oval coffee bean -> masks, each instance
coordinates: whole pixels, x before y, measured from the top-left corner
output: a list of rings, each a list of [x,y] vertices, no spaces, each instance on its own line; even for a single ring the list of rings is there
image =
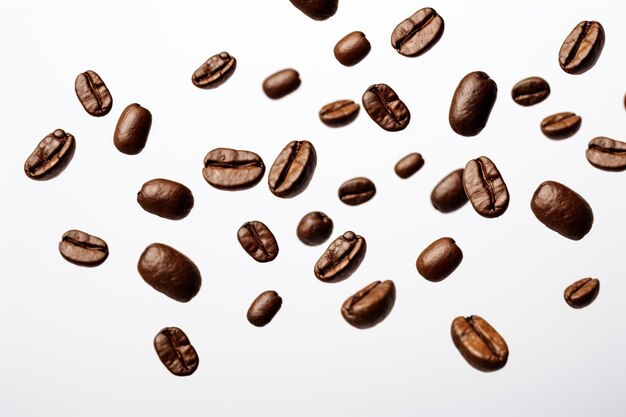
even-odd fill
[[[497,96],[497,85],[486,73],[478,71],[469,73],[461,80],[454,93],[449,112],[449,122],[451,127],[457,134],[468,137],[475,136],[479,134],[486,125],[492,109],[495,103]]]
[[[567,287],[564,292],[564,298],[568,305],[576,309],[584,308],[592,303],[597,298],[600,287],[600,283],[598,279],[592,278],[584,278],[575,282]]]
[[[276,159],[270,169],[268,176],[268,184],[271,192],[278,197],[285,198],[291,198],[296,196],[303,192],[308,186],[314,174],[317,163],[317,154],[312,142],[306,141],[293,141],[286,145]]]
[[[139,259],[137,266],[138,271],[144,281],[156,290],[177,301],[182,302],[188,302],[199,292],[202,280],[200,272],[195,264],[185,255],[173,248],[167,245],[159,243],[153,243],[144,250]]]
[[[331,236],[333,229],[333,222],[327,215],[319,211],[315,211],[307,214],[301,219],[297,227],[297,236],[301,242],[310,246],[314,246],[322,244]]]
[[[89,70],[78,75],[75,81],[75,92],[81,104],[87,112],[89,114],[96,117],[100,117],[109,113],[113,103],[111,94],[104,82],[96,72]]]
[[[135,102],[125,108],[120,117],[117,123],[114,134],[114,143],[117,149],[124,154],[135,155],[141,152],[146,144],[152,121],[152,116],[150,112]]]
[[[467,203],[468,199],[463,186],[463,177],[464,169],[460,168],[452,172],[442,179],[434,188],[431,194],[431,203],[437,210],[443,213],[448,213],[457,210]]]
[[[349,67],[353,66],[359,63],[368,55],[371,50],[371,45],[363,32],[358,31],[354,31],[345,36],[340,40],[337,43],[334,48],[334,57],[343,65]]]
[[[218,189],[232,191],[248,189],[258,184],[261,180],[265,172],[265,166],[263,161],[260,156],[253,152],[226,148],[216,148],[207,153],[204,159],[203,177],[212,186]]]
[[[475,315],[467,317],[456,317],[452,323],[451,333],[454,344],[464,358],[470,365],[479,370],[485,372],[489,372],[498,370],[504,367],[507,363],[509,352],[507,344],[500,334],[486,321],[482,317]]]
[[[550,95],[550,87],[546,80],[539,77],[530,77],[522,80],[515,84],[511,93],[513,100],[518,104],[522,106],[532,106],[545,100]]]
[[[173,374],[177,376],[187,376],[193,374],[197,369],[199,362],[199,358],[195,349],[191,344],[185,333],[180,329],[176,327],[166,327],[155,336],[153,344],[156,352],[163,365]]]
[[[424,159],[420,153],[410,153],[397,162],[394,168],[395,173],[402,179],[406,179],[410,177],[414,174],[421,169],[424,164]]]
[[[372,120],[377,123],[380,127],[387,131],[400,131],[406,128],[410,121],[410,111],[404,103],[397,95],[393,89],[385,84],[376,84],[369,86],[362,97],[362,103],[364,108]]]
[[[24,167],[25,174],[30,178],[34,180],[49,180],[57,176],[63,172],[74,156],[76,145],[74,136],[60,129],[57,129],[41,140],[35,149],[25,162]]]
[[[565,40],[560,49],[559,54],[559,64],[564,71],[570,74],[581,74],[589,70],[595,65],[601,54],[605,41],[605,34],[602,25],[596,21],[582,21],[575,27]]]
[[[622,171],[626,170],[626,142],[619,141],[604,137],[596,137],[589,142],[586,154],[587,160],[596,168],[607,171]]]
[[[269,262],[273,260],[277,257],[279,250],[277,242],[273,234],[265,224],[259,221],[250,221],[242,225],[239,229],[237,235],[238,240],[244,250],[255,260],[262,263]]]
[[[509,203],[509,195],[507,187],[500,173],[494,163],[488,157],[482,156],[474,160],[470,160],[466,166],[463,175],[463,183],[466,195],[477,213],[486,218],[493,218],[498,217],[503,214],[507,210]]]
[[[547,137],[555,140],[568,138],[574,135],[579,130],[582,121],[581,117],[571,112],[561,112],[544,118],[540,125],[542,133]]]
[[[420,275],[432,282],[438,282],[448,277],[460,264],[463,258],[463,253],[452,238],[444,237],[433,242],[421,252],[416,261],[416,267]]]
[[[257,327],[262,327],[270,323],[273,318],[281,308],[282,304],[282,298],[274,291],[265,291],[256,298],[248,309],[247,316],[248,321],[253,325]]]
[[[222,52],[212,56],[197,69],[196,69],[192,75],[192,83],[197,87],[204,89],[213,89],[218,87],[225,83],[233,74],[235,71],[237,62],[236,59],[227,52]]]
[[[301,82],[298,72],[292,69],[284,69],[269,76],[263,83],[263,90],[268,97],[272,99],[279,99],[295,91],[300,86]]]
[[[563,184],[553,181],[546,181],[539,185],[532,198],[531,203],[531,209],[538,220],[546,226],[565,237],[574,240],[580,240],[590,231],[594,220],[594,216],[590,205],[577,193]]]
[[[358,268],[365,256],[367,247],[365,239],[351,231],[347,231],[332,242],[317,262],[314,268],[314,273],[317,278],[323,282],[334,283],[342,281],[350,277]]]
[[[372,199],[376,193],[376,188],[373,182],[367,178],[363,177],[356,177],[345,182],[339,187],[338,194],[341,201],[347,205],[354,206],[362,204]]]
[[[194,206],[194,198],[190,189],[179,183],[174,181],[159,178],[145,182],[137,195],[137,201],[142,208],[148,212],[167,219],[178,220],[185,218]]]
[[[354,121],[358,115],[360,110],[360,105],[351,100],[340,100],[324,105],[319,112],[319,118],[324,124],[330,127],[342,127]]]
[[[389,314],[394,306],[396,295],[395,285],[390,279],[383,282],[377,281],[370,284],[347,299],[343,304],[341,310],[342,315],[349,324],[360,329],[365,329],[373,327],[385,319]]]
[[[398,24],[392,33],[391,40],[392,47],[402,55],[409,57],[416,57],[422,55],[433,47],[442,37],[444,30],[444,22],[440,15],[432,8],[427,7],[419,10],[407,19]]]
[[[109,254],[107,243],[102,239],[78,230],[70,230],[63,234],[59,247],[59,251],[63,258],[72,263],[80,266],[91,267],[95,267],[102,264],[107,258]]]
[[[335,14],[338,8],[338,0],[290,0],[291,3],[298,9],[310,18],[318,21],[322,21],[327,19]]]

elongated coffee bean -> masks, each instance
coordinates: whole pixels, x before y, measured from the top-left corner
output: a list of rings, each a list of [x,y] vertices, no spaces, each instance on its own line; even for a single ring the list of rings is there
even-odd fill
[[[571,112],[561,112],[544,118],[540,126],[542,133],[547,137],[555,140],[568,138],[574,135],[579,130],[582,121],[581,117]]]
[[[513,100],[518,104],[522,106],[532,106],[545,100],[550,95],[550,87],[546,80],[539,77],[528,77],[515,84],[511,93]]]
[[[322,21],[327,19],[335,14],[338,8],[338,0],[290,0],[291,3],[298,9],[310,18],[318,21]]]
[[[247,316],[248,321],[253,325],[257,327],[262,327],[270,323],[273,318],[281,308],[282,304],[282,298],[274,291],[265,291],[256,298],[248,309]]]
[[[416,57],[422,55],[433,47],[442,37],[444,30],[444,21],[433,8],[427,7],[419,10],[410,17],[398,24],[392,33],[391,40],[392,46],[402,55],[409,57]]]
[[[576,309],[584,308],[592,303],[597,298],[600,288],[600,281],[597,279],[588,277],[590,278],[584,278],[577,281],[567,287],[564,292],[564,298],[568,305]]]
[[[438,282],[448,277],[460,264],[463,258],[463,254],[461,250],[453,239],[448,237],[443,237],[433,242],[421,252],[416,261],[416,267],[420,275],[432,282]]]
[[[505,183],[500,173],[494,163],[488,157],[482,156],[479,158],[469,161],[465,168],[463,175],[463,183],[466,195],[477,213],[484,217],[491,218],[498,217],[504,213],[508,207],[509,203],[509,194]]]
[[[314,174],[317,163],[317,156],[313,143],[306,141],[293,141],[286,145],[274,162],[268,174],[268,184],[271,192],[278,197],[285,198],[291,198],[296,196],[303,192],[308,186]]]
[[[589,142],[586,156],[591,165],[599,169],[607,171],[622,171],[626,170],[626,142],[619,141],[605,137],[596,137]]]
[[[324,105],[319,112],[319,118],[324,124],[330,127],[342,127],[354,121],[358,115],[360,110],[360,106],[352,100],[340,100]]]
[[[464,169],[460,168],[452,172],[442,179],[434,188],[431,194],[431,203],[437,210],[443,213],[448,213],[457,210],[467,203],[468,199],[463,186],[463,177]]]
[[[451,330],[451,334],[454,344],[461,354],[470,365],[479,370],[485,372],[489,372],[498,370],[504,367],[507,363],[509,352],[507,344],[500,334],[484,319],[477,315],[473,315],[468,317],[456,317],[452,323]]]
[[[109,113],[112,107],[113,101],[110,92],[104,82],[97,73],[91,70],[87,71],[78,75],[75,81],[75,92],[80,102],[89,115],[100,117]]]
[[[366,177],[356,177],[345,182],[339,187],[338,194],[341,201],[350,206],[354,206],[362,204],[372,199],[376,193],[376,188],[374,183]]]
[[[125,108],[120,117],[116,126],[114,134],[114,143],[117,149],[124,154],[135,155],[141,152],[146,144],[152,121],[152,116],[149,111],[137,103],[133,103]]]
[[[302,219],[301,219],[297,227],[297,236],[301,242],[312,247],[323,243],[331,236],[333,229],[333,222],[325,213],[318,211],[307,213]]]
[[[156,352],[163,365],[173,374],[177,376],[187,376],[193,374],[199,366],[199,358],[195,349],[191,344],[185,333],[180,329],[176,327],[165,327],[155,336],[153,344]]]
[[[570,74],[581,74],[589,70],[595,65],[601,54],[605,41],[605,34],[602,25],[596,21],[582,21],[575,27],[565,40],[562,45],[559,52],[559,64],[564,71]]]
[[[372,120],[377,123],[380,127],[387,131],[400,131],[406,128],[410,121],[410,111],[404,103],[398,96],[392,88],[385,84],[373,84],[363,93],[362,102],[364,108]]]
[[[368,55],[371,49],[371,46],[364,33],[360,31],[355,31],[350,33],[337,42],[334,48],[334,56],[342,65],[350,67],[356,65]]]
[[[332,242],[317,262],[314,268],[314,273],[317,278],[323,282],[334,283],[342,281],[350,277],[358,268],[365,256],[367,247],[365,239],[351,231],[347,231]]]
[[[203,177],[212,186],[218,189],[232,191],[248,189],[258,184],[261,180],[265,172],[265,166],[263,161],[260,156],[253,152],[244,150],[238,150],[226,148],[216,148],[207,153],[204,159]]]
[[[250,221],[242,225],[239,229],[237,235],[238,240],[244,250],[255,260],[262,263],[269,262],[273,260],[277,257],[279,250],[277,242],[274,236],[268,227],[263,223],[259,221]]]
[[[479,134],[486,125],[492,109],[495,103],[497,96],[497,87],[495,82],[484,72],[476,71],[468,74],[461,80],[454,93],[449,112],[449,122],[451,127],[457,134],[468,137],[475,136]]]
[[[301,80],[298,72],[293,69],[284,69],[273,74],[264,80],[262,87],[267,96],[272,99],[279,99],[295,91],[301,85]]]
[[[80,266],[93,267],[100,265],[107,259],[109,253],[107,243],[102,239],[78,230],[70,230],[63,234],[59,247],[59,251],[63,258],[72,263]]]
[[[365,329],[373,327],[385,319],[391,311],[395,303],[396,293],[394,282],[390,280],[383,281],[376,281],[370,284],[347,299],[343,304],[341,310],[342,315],[349,324],[360,329]]]
[[[49,134],[39,142],[39,144],[25,162],[24,167],[25,174],[31,179],[42,181],[54,178],[64,171],[67,166],[74,156],[76,145],[74,136],[60,129],[56,129],[55,131]]]
[[[237,62],[235,58],[231,56],[228,52],[222,52],[212,56],[195,71],[192,75],[192,83],[196,86],[203,89],[213,89],[218,87],[225,83],[233,74],[235,71]]]
[[[397,162],[394,168],[395,173],[402,179],[406,179],[410,177],[414,174],[421,169],[424,164],[424,160],[421,154],[415,152],[407,155]]]
[[[183,185],[177,182],[165,179],[158,178],[145,182],[137,195],[137,201],[142,208],[146,211],[161,217],[173,220],[179,220],[185,218],[194,206],[194,198],[190,189]]]

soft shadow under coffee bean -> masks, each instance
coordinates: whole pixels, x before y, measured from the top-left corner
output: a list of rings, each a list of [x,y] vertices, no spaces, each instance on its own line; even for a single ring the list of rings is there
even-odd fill
[[[110,92],[104,82],[96,72],[88,69],[87,71],[78,75],[75,81],[75,92],[81,104],[87,113],[95,117],[99,117],[104,116],[110,112],[113,102]]]
[[[392,33],[391,38],[392,47],[400,54],[409,57],[416,57],[425,53],[433,47],[441,38],[443,34],[445,25],[443,20],[434,9],[427,7],[419,10],[410,17],[398,24]]]
[[[194,198],[191,190],[182,184],[166,179],[158,178],[145,182],[141,189],[137,194],[137,202],[145,211],[167,219],[178,220],[185,218],[190,212],[194,205]]]
[[[253,187],[260,182],[265,172],[265,166],[263,161],[259,155],[253,152],[244,150],[238,150],[227,148],[216,148],[207,153],[204,159],[204,167],[202,171],[204,179],[212,186],[220,190],[235,191],[248,189]]]
[[[159,358],[168,371],[177,376],[188,376],[194,373],[198,367],[199,363],[199,358],[195,349],[191,344],[185,333],[180,329],[176,327],[167,327],[158,332],[153,341],[154,348]]]
[[[576,309],[581,309],[591,304],[598,296],[600,288],[600,282],[598,279],[587,277],[589,278],[584,278],[577,281],[567,287],[564,292],[564,298],[568,305]]]
[[[589,70],[595,65],[601,54],[605,41],[605,34],[602,25],[596,21],[582,21],[575,27],[565,40],[562,45],[559,52],[559,64],[564,71],[570,74],[581,74]]]
[[[119,151],[125,154],[131,155],[135,155],[141,152],[146,145],[152,122],[152,115],[147,109],[136,103],[133,103],[125,108],[120,117],[117,123],[114,134],[114,144]]]
[[[452,172],[442,179],[434,188],[431,194],[431,203],[437,210],[443,213],[449,213],[457,210],[467,203],[468,199],[463,186],[463,177],[464,169],[460,168]]]
[[[373,182],[367,178],[363,177],[356,177],[345,182],[339,187],[338,194],[341,201],[350,206],[354,206],[362,204],[372,199],[376,193],[376,188]]]
[[[550,95],[550,87],[546,80],[539,77],[528,77],[515,84],[511,93],[513,100],[518,104],[522,106],[531,106],[539,103],[545,100]]]
[[[344,280],[350,277],[358,268],[362,262],[365,256],[367,247],[365,238],[356,234],[351,231],[347,231],[332,242],[317,262],[314,268],[314,274],[320,281],[330,283],[336,283]]]
[[[460,81],[454,93],[449,111],[449,122],[452,129],[458,134],[462,136],[470,137],[478,135],[486,125],[497,97],[497,87],[495,82],[484,72],[476,71],[468,74]]]
[[[572,112],[563,112],[554,114],[543,119],[540,125],[542,133],[548,138],[556,140],[569,138],[575,134],[580,128],[582,121],[581,117]]]
[[[605,137],[596,137],[589,142],[586,157],[590,164],[599,169],[607,171],[622,171],[626,170],[626,142],[619,141]]]
[[[238,240],[244,250],[256,261],[262,263],[269,262],[275,259],[278,255],[279,249],[276,239],[268,227],[263,223],[259,221],[251,221],[243,224],[239,229],[237,233]]]
[[[56,129],[41,140],[35,149],[25,162],[24,167],[25,174],[31,179],[40,181],[49,180],[56,177],[64,171],[74,156],[76,145],[75,139],[73,135],[60,129]]]
[[[508,346],[502,336],[484,319],[477,315],[473,315],[468,317],[456,317],[452,323],[451,330],[451,334],[454,344],[466,361],[473,367],[484,372],[489,372],[498,370],[504,367],[507,363],[509,352]]]
[[[375,281],[348,298],[343,304],[341,310],[342,315],[349,324],[360,329],[365,329],[373,327],[383,321],[390,313],[395,303],[396,291],[394,283],[390,279],[383,282],[379,281]]]
[[[59,251],[63,258],[76,265],[88,267],[95,267],[102,264],[107,258],[109,254],[107,243],[103,239],[88,234],[79,230],[70,230],[63,234],[59,247]]]
[[[274,291],[265,291],[258,296],[252,303],[247,312],[247,320],[253,325],[257,327],[262,327],[270,323],[282,306],[282,298]]]
[[[408,108],[392,88],[385,84],[376,84],[369,86],[362,97],[362,103],[365,110],[372,120],[384,130],[393,132],[402,130],[406,128],[410,121],[410,112]]]
[[[315,211],[307,214],[301,219],[297,227],[297,236],[301,242],[310,246],[314,246],[322,244],[331,236],[333,229],[333,222],[327,215],[319,211]]]
[[[196,87],[204,89],[213,89],[218,87],[225,83],[233,74],[235,71],[237,62],[236,59],[227,52],[222,52],[212,56],[197,69],[196,69],[192,75],[192,82]]]

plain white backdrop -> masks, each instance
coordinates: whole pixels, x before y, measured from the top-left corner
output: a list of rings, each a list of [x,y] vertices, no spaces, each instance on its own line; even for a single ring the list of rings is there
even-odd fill
[[[620,1],[386,1],[341,0],[337,14],[323,23],[309,19],[286,0],[246,1],[0,1],[2,151],[0,155],[1,222],[0,323],[1,329],[0,416],[12,417],[172,415],[203,416],[623,416],[626,411],[626,333],[623,328],[625,290],[623,237],[626,233],[626,173],[608,173],[593,168],[585,159],[586,142],[598,135],[626,141],[624,94],[626,90],[626,5]],[[253,189],[235,193],[216,190],[201,175],[204,154],[219,146],[257,152],[269,167],[284,145],[295,139],[314,142],[319,164],[307,192],[287,201],[271,195],[266,178]],[[453,214],[440,214],[428,200],[433,186],[444,176],[482,154],[493,159],[512,194],[508,211],[498,219],[482,219],[469,204]],[[341,284],[324,284],[313,276],[313,266],[328,244],[308,248],[296,239],[295,229],[300,217],[312,210],[322,210],[334,220],[333,238],[350,229],[367,238],[368,252],[358,272]],[[200,294],[187,304],[175,302],[145,284],[135,268],[141,251],[153,241],[169,244],[189,256],[203,273]],[[325,103],[346,98],[359,102],[369,84],[389,83],[413,114],[406,130],[391,134],[378,127],[363,111],[352,125],[334,130],[323,125],[316,114]],[[593,230],[579,242],[570,241],[537,222],[530,209],[530,198],[539,184],[548,179],[562,182],[581,194],[595,210]],[[474,139],[457,136],[446,121],[451,97],[461,77],[474,70],[486,71],[496,82],[500,93],[486,128]],[[510,348],[509,362],[504,369],[486,375],[469,366],[454,347],[448,330],[455,316],[480,314],[502,334]],[[391,278],[397,286],[397,303],[385,322],[369,330],[352,329],[339,314],[343,300],[370,282]],[[398,23],[426,5],[435,8],[446,22],[443,37],[433,49],[417,59],[400,56],[390,45],[391,32]],[[605,28],[607,42],[596,67],[582,75],[567,75],[558,66],[558,51],[564,39],[581,20],[599,20]],[[77,151],[66,171],[49,182],[34,182],[23,174],[23,164],[39,141],[58,127],[76,135]],[[188,218],[175,222],[146,213],[135,201],[143,182],[160,177],[182,182],[193,191],[196,203]],[[151,344],[155,334],[166,325],[184,329],[200,356],[200,367],[190,378],[174,377],[162,366]],[[431,283],[418,276],[414,263],[422,248],[443,235],[453,237],[465,254],[461,266],[443,282]],[[135,101],[152,111],[153,124],[146,148],[137,156],[122,155],[113,145],[112,134],[122,109]],[[111,255],[102,266],[90,270],[65,262],[56,248],[63,233],[74,227],[107,240]],[[262,220],[276,235],[281,250],[275,262],[258,264],[238,246],[236,230],[247,220]],[[102,119],[87,115],[72,89],[77,74],[94,69],[111,89],[114,109]],[[225,49],[239,60],[234,76],[215,91],[199,90],[190,81],[192,72],[209,57]],[[354,68],[343,67],[333,57],[334,43],[353,30],[363,31],[373,46],[370,55]],[[247,308],[259,292],[273,288],[283,297],[283,307],[268,327],[257,329],[245,321]],[[516,105],[509,96],[512,85],[532,74],[546,78],[553,91],[547,100],[529,109]],[[538,126],[545,116],[568,110],[583,116],[582,129],[572,138],[556,142],[543,137]],[[339,184],[355,176],[368,176],[377,185],[378,194],[363,206],[347,207],[336,198]],[[573,310],[562,300],[564,287],[586,275],[601,279],[598,300],[583,310]],[[300,71],[302,86],[278,102],[266,98],[260,86],[267,76],[288,66]],[[392,170],[397,160],[414,150],[423,154],[426,165],[410,179],[400,180]]]

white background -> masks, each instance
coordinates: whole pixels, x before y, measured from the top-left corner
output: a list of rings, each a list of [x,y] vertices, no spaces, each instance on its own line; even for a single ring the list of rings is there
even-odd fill
[[[2,65],[0,81],[2,226],[0,288],[0,416],[418,416],[623,416],[626,411],[626,336],[623,305],[626,294],[623,237],[626,233],[626,173],[608,173],[593,168],[585,159],[586,142],[597,135],[626,140],[624,97],[626,78],[626,7],[623,1],[371,1],[341,0],[337,14],[323,23],[309,19],[286,0],[244,1],[0,1]],[[293,139],[313,141],[318,153],[318,167],[306,193],[287,201],[269,193],[266,178],[252,190],[225,193],[208,186],[201,174],[203,157],[211,148],[226,147],[256,151],[269,167],[282,148]],[[455,213],[441,214],[430,205],[430,191],[441,178],[482,154],[491,158],[501,171],[512,197],[508,211],[498,219],[483,219],[468,204]],[[308,248],[297,240],[294,230],[301,216],[312,210],[322,210],[334,220],[333,238],[350,229],[366,238],[369,250],[361,267],[349,280],[324,285],[313,276],[313,266],[328,244]],[[385,133],[364,112],[348,127],[331,130],[317,119],[320,106],[344,97],[358,101],[370,83],[388,83],[408,106],[413,116],[407,130]],[[143,249],[153,241],[169,244],[192,258],[203,274],[201,292],[185,305],[154,291],[140,277],[135,266]],[[596,218],[591,232],[577,243],[542,226],[528,207],[535,188],[547,179],[563,182],[582,195],[592,207]],[[510,349],[509,363],[501,370],[487,375],[470,367],[454,347],[448,330],[455,316],[481,314],[505,337]],[[475,138],[460,137],[450,129],[447,118],[451,96],[461,77],[474,70],[486,71],[496,82],[500,93],[486,128]],[[397,288],[396,306],[385,321],[370,330],[358,330],[345,323],[339,309],[345,298],[374,280],[393,279]],[[435,8],[445,21],[445,34],[433,49],[419,58],[403,58],[390,45],[390,34],[397,24],[426,5]],[[581,20],[599,20],[608,40],[596,67],[581,76],[566,75],[557,64],[561,42]],[[58,127],[76,135],[77,151],[66,171],[52,181],[36,182],[25,177],[22,165],[39,141]],[[193,190],[196,206],[185,220],[171,221],[148,214],[135,201],[142,183],[159,176],[181,182]],[[152,346],[153,336],[166,325],[184,329],[200,356],[200,367],[191,377],[174,377],[162,366]],[[430,283],[417,274],[414,260],[428,244],[441,236],[452,236],[465,253],[461,266],[444,282]],[[121,111],[135,101],[152,111],[153,123],[146,148],[137,156],[122,155],[113,145],[112,134]],[[111,255],[102,266],[90,270],[65,262],[56,248],[63,233],[74,227],[107,240]],[[109,115],[93,119],[81,107],[73,90],[75,76],[88,69],[97,71],[110,89],[115,103]],[[249,220],[263,220],[277,237],[281,253],[269,264],[256,263],[240,248],[235,235],[240,225]],[[189,77],[207,58],[226,49],[239,62],[232,78],[216,90],[199,90]],[[333,44],[352,30],[363,30],[373,47],[370,55],[356,67],[345,68],[333,58]],[[535,74],[548,80],[553,91],[545,102],[528,109],[514,104],[509,91],[517,81]],[[283,297],[283,307],[268,327],[255,329],[244,318],[249,305],[260,292],[274,289]],[[571,110],[583,117],[581,130],[571,139],[553,142],[542,135],[538,125],[545,116]],[[288,66],[299,70],[303,84],[295,93],[275,102],[264,96],[260,85],[267,76]],[[595,303],[581,311],[572,309],[562,300],[564,287],[587,275],[601,279],[601,291]],[[348,207],[336,195],[340,183],[356,176],[368,176],[377,185],[378,195],[362,206]],[[421,152],[427,163],[412,179],[400,180],[392,170],[397,160],[411,151]]]

